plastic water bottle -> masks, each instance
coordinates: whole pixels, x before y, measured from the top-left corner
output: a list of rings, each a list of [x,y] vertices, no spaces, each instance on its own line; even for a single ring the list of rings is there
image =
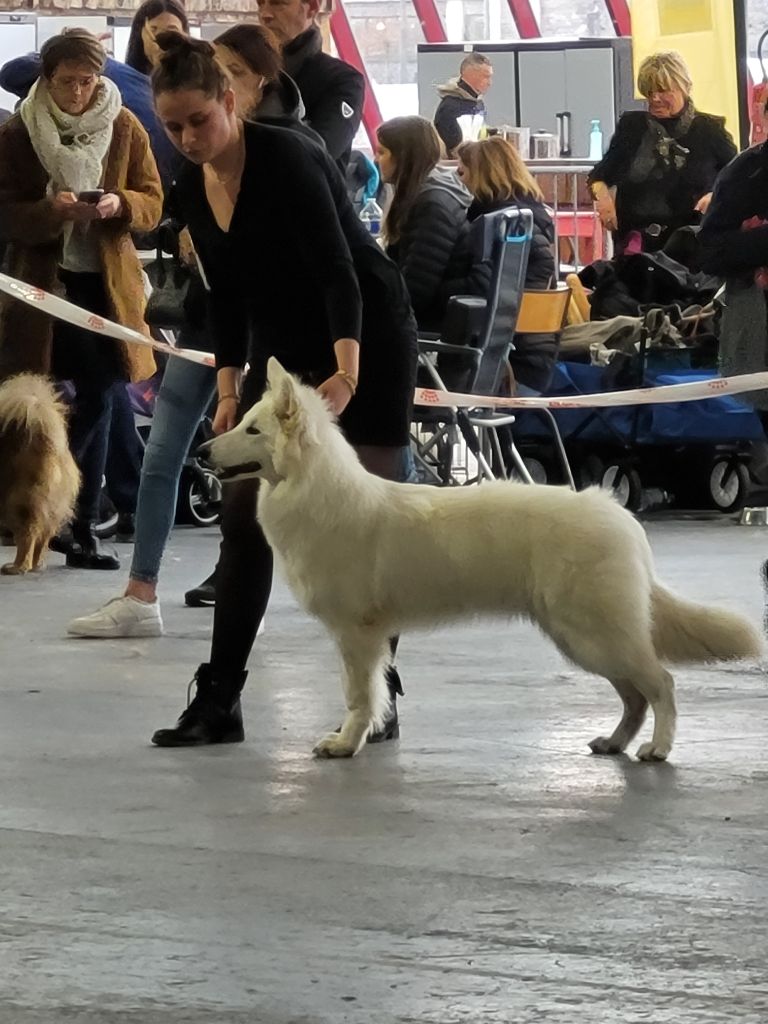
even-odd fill
[[[589,138],[589,155],[588,159],[591,161],[598,161],[602,159],[603,155],[603,136],[599,119],[592,119]]]
[[[376,239],[380,236],[382,226],[383,212],[381,208],[373,197],[366,201],[360,213],[360,219],[373,238]]]

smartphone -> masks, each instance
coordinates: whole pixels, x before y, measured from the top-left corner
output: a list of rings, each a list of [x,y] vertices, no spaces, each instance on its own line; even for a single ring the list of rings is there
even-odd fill
[[[97,205],[104,194],[104,189],[95,189],[79,192],[76,199],[80,202]]]

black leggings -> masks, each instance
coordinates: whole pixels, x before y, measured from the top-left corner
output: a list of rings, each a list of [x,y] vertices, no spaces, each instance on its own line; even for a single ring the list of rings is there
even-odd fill
[[[213,676],[225,687],[230,680],[236,681],[244,670],[254,642],[257,630],[266,610],[271,590],[273,573],[273,555],[256,517],[257,480],[246,480],[225,486],[222,516],[222,541],[216,573],[216,597],[210,662]],[[369,471],[387,479],[401,479],[402,447],[356,446],[359,458]]]

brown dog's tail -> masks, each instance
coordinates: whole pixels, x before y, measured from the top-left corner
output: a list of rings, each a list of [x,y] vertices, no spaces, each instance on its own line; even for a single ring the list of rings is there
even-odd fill
[[[40,375],[26,373],[10,378],[0,386],[0,426],[7,428],[14,427],[30,436],[42,435],[51,436],[65,429],[65,422],[66,409],[48,378]]]
[[[654,581],[652,588],[652,632],[654,647],[660,659],[672,662],[700,662],[758,658],[763,652],[764,644],[761,634],[746,618],[733,612],[698,604],[679,597]]]

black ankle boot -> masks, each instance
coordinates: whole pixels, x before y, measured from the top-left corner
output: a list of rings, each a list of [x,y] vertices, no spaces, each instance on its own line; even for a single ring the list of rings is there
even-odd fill
[[[397,668],[392,663],[385,668],[385,676],[391,699],[390,710],[380,730],[372,731],[367,738],[367,743],[377,743],[389,740],[398,739],[400,734],[398,712],[396,700],[398,695],[403,697],[404,693]]]
[[[66,554],[66,566],[74,568],[104,570],[119,570],[120,562],[116,555],[107,553],[102,550],[100,542],[94,531],[95,526],[94,522],[74,520],[72,527],[73,545]]]
[[[195,696],[179,718],[175,727],[156,731],[151,739],[156,746],[173,747],[243,742],[244,732],[240,696],[248,672],[242,672],[233,680],[214,679],[210,664],[201,664],[189,686],[188,697],[192,686],[196,684]]]
[[[205,580],[201,584],[185,593],[185,604],[190,607],[202,607],[215,605],[216,596],[215,592],[216,570]]]
[[[72,549],[74,545],[71,526],[67,525],[56,535],[49,541],[49,549],[55,552],[67,555]]]
[[[398,671],[392,663],[385,668],[385,676],[391,699],[390,709],[381,729],[370,732],[366,742],[370,744],[383,742],[389,740],[398,739],[400,734],[398,713],[396,699],[398,695],[403,696],[404,692]],[[341,732],[341,725],[334,732]]]

